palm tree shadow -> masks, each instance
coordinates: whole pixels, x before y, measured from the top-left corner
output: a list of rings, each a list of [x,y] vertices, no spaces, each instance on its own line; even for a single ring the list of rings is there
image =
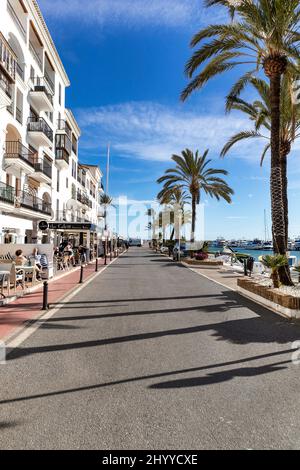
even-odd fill
[[[281,371],[287,368],[284,364],[288,364],[292,361],[288,360],[273,364],[257,367],[248,367],[235,369],[212,373],[202,377],[194,377],[175,380],[153,384],[147,387],[151,389],[172,389],[197,387],[211,385],[226,382],[232,380],[237,377],[245,377],[245,378],[268,374],[275,372]]]

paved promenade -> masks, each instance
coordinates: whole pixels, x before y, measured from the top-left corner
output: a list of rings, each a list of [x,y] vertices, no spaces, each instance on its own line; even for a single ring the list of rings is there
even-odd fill
[[[10,352],[7,363],[1,366],[0,415],[0,448],[47,449],[244,449],[300,448],[300,407],[299,382],[300,366],[292,364],[292,343],[300,338],[300,327],[292,324],[240,296],[235,292],[211,281],[176,263],[142,248],[132,248],[70,300],[64,303],[56,302],[61,308],[32,335]]]

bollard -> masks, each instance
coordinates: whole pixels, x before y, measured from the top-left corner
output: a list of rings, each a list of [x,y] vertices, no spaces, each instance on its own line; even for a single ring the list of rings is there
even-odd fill
[[[112,251],[110,251],[110,261],[112,261]]]
[[[79,283],[82,284],[83,282],[83,264],[81,264],[80,274],[80,278]]]
[[[46,280],[43,285],[43,305],[42,310],[47,310],[49,309],[48,298],[48,283]]]
[[[96,262],[95,271],[98,272],[98,258],[96,258]]]

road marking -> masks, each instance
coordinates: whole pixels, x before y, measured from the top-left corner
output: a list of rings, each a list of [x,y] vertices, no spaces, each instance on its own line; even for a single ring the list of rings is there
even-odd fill
[[[64,306],[59,306],[46,312],[35,318],[26,322],[21,326],[17,332],[12,333],[6,340],[4,338],[4,343],[10,350],[14,349],[18,347],[39,329],[41,325],[54,316]],[[68,303],[72,298],[78,294],[81,290],[87,286],[93,281],[109,267],[119,258],[114,258],[109,265],[103,267],[100,271],[91,276],[87,281],[80,285],[68,295],[62,298],[60,302]],[[124,252],[119,256],[121,256],[126,252]]]

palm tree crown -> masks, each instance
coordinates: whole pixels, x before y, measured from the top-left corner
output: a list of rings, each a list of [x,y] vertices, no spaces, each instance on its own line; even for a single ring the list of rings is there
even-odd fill
[[[183,191],[187,191],[190,193],[192,202],[192,242],[194,237],[196,214],[196,206],[200,201],[201,189],[208,195],[218,200],[223,199],[231,204],[231,197],[234,193],[225,180],[217,175],[227,175],[228,171],[221,169],[215,169],[210,167],[211,160],[207,159],[208,151],[207,149],[201,157],[198,150],[194,154],[191,150],[186,149],[179,155],[173,155],[172,159],[176,164],[175,168],[166,169],[164,176],[160,177],[157,181],[159,184],[164,183],[164,187],[161,193],[179,188]]]
[[[203,29],[194,36],[191,42],[191,48],[200,45],[186,65],[186,74],[192,80],[182,93],[181,97],[183,101],[194,91],[200,88],[213,77],[233,69],[238,66],[250,66],[249,70],[241,76],[230,91],[230,95],[237,97],[255,73],[263,68],[268,77],[276,73],[285,73],[287,69],[292,73],[297,73],[296,63],[299,57],[298,46],[300,35],[298,31],[298,24],[300,17],[300,0],[242,0],[234,2],[227,0],[206,0],[206,6],[223,5],[236,15],[234,23],[211,25]],[[201,72],[194,76],[200,66],[204,66]]]

